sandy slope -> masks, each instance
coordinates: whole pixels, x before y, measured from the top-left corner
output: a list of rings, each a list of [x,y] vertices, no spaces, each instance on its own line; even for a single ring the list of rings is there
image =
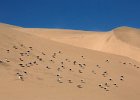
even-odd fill
[[[0,25],[0,44],[1,42],[0,49],[0,61],[1,59],[0,66],[0,99],[5,100],[94,100],[92,99],[99,100],[140,100],[140,86],[139,88],[140,80],[139,78],[140,74],[140,63],[126,57],[119,56],[115,55],[82,48],[60,43],[44,38],[40,37],[27,33],[15,30],[13,27]]]
[[[138,29],[126,27],[120,27],[108,32],[99,32],[81,31],[70,30],[52,29],[46,29],[28,28],[18,28],[18,30],[25,32],[31,33],[38,36],[49,39],[67,44],[73,45],[75,46],[82,47],[94,50],[103,51],[101,52],[106,52],[119,55],[126,56],[134,59],[138,61],[140,61],[140,54],[139,56],[140,48],[140,30]]]

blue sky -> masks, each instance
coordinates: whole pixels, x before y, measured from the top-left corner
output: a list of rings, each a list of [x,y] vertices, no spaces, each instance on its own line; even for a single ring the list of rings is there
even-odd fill
[[[24,27],[28,27],[57,28],[67,29],[86,30],[107,31],[120,26],[128,26],[133,27],[140,28],[140,0],[0,0],[0,22],[11,24]]]

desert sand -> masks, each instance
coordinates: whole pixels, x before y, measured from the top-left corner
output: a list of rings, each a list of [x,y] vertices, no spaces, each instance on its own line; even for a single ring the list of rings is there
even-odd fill
[[[139,36],[140,38],[140,30],[138,29],[127,27],[120,27],[115,29],[114,29],[108,32],[96,32],[73,30],[52,29],[30,28],[15,28],[18,30],[25,32],[31,33],[41,37],[49,39],[55,41],[63,43],[68,44],[79,47],[86,48],[93,50],[97,50],[100,51],[114,54],[119,55],[126,56],[130,58],[134,59],[138,61],[140,61],[140,54],[139,56],[140,48],[140,41]]]
[[[139,53],[140,49],[140,38],[139,29],[137,29],[126,27],[120,27],[108,32],[94,32],[86,31],[54,29],[28,28],[24,28],[16,26],[9,25],[1,23],[0,26],[0,66],[0,99],[3,100],[140,100],[140,78],[139,80],[140,73],[140,57]]]

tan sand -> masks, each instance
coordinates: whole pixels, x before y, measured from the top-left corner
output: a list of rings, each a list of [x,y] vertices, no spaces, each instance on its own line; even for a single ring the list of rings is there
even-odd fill
[[[49,34],[47,38],[41,37],[44,35],[39,36],[34,34],[28,30],[21,28],[9,26],[1,24],[0,27],[0,62],[0,97],[3,100],[95,100],[140,100],[140,86],[139,88],[140,80],[139,78],[140,74],[140,63],[134,60],[127,57],[88,49],[82,47],[77,47],[70,45],[66,43],[61,43],[52,40],[53,36],[60,38],[61,35],[50,34]],[[73,36],[77,38],[81,37],[80,36],[84,38],[91,37],[83,33],[80,32]],[[139,48],[137,43],[132,41],[129,45],[133,46]],[[67,36],[72,36],[73,35],[70,30]],[[36,34],[40,31],[37,29]],[[105,37],[105,33],[101,34]],[[63,37],[64,33],[61,33]],[[98,33],[96,35],[98,38]],[[43,36],[47,36],[46,34]],[[135,51],[132,52],[135,53]]]
[[[91,49],[114,54],[125,56],[132,58],[138,61],[140,61],[140,54],[139,56],[140,48],[140,38],[139,40],[140,34],[140,30],[138,29],[126,27],[120,27],[108,32],[98,32],[82,31],[70,30],[52,29],[43,29],[37,28],[39,29],[33,28],[18,28],[18,30],[25,32],[31,33],[41,37],[53,40],[59,42],[72,45],[79,47]]]

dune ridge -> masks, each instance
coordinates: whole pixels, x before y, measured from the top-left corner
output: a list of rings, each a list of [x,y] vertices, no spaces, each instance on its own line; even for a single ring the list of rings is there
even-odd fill
[[[140,55],[139,57],[140,47],[139,49],[140,44],[139,37],[140,39],[139,31],[140,33],[139,29],[132,28],[126,27],[120,27],[108,32],[96,32],[88,31],[68,30],[56,29],[52,29],[28,28],[16,28],[16,30],[17,30],[29,33],[35,35],[45,38],[55,41],[80,47],[89,49],[94,50],[105,52],[113,54],[115,54],[129,57],[130,58],[134,59],[138,61],[140,61]]]
[[[116,37],[122,41],[123,41],[131,45],[135,46],[139,48],[140,46],[140,38],[139,40],[140,34],[140,29],[133,28],[127,27],[119,27],[121,28],[117,28],[113,30],[114,33]]]

